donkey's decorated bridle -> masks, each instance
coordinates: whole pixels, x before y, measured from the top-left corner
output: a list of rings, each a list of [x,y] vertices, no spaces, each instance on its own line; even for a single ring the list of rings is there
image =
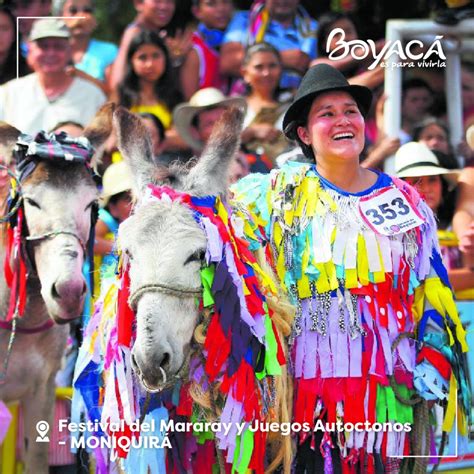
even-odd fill
[[[70,229],[56,229],[42,234],[32,235],[28,234],[27,224],[24,220],[24,202],[22,188],[22,184],[30,176],[41,161],[45,161],[83,164],[90,173],[95,173],[90,165],[94,150],[88,139],[84,137],[73,138],[62,132],[57,134],[41,131],[34,137],[24,134],[19,136],[14,149],[16,168],[15,173],[3,165],[10,177],[10,187],[7,200],[7,211],[5,215],[0,217],[0,223],[7,222],[7,249],[4,270],[6,282],[11,291],[6,318],[0,321],[0,328],[11,331],[7,354],[4,359],[3,370],[0,374],[0,382],[4,377],[16,332],[33,333],[49,329],[55,324],[50,319],[36,328],[19,328],[16,323],[23,315],[26,303],[26,283],[28,274],[35,271],[34,260],[30,257],[26,244],[53,238],[59,235],[70,235],[78,240],[85,256],[89,248],[89,258],[93,258],[92,248],[94,240],[94,228],[97,217],[97,207],[92,208],[90,236],[87,243],[75,232]]]

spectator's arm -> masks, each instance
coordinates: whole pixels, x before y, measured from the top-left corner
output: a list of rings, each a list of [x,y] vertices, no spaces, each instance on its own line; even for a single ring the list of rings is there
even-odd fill
[[[105,255],[111,252],[113,248],[114,242],[105,238],[105,237],[110,231],[106,224],[101,220],[99,219],[96,224],[95,229],[95,233],[94,254],[101,255]]]
[[[165,138],[160,147],[161,151],[168,151],[187,150],[191,147],[183,140],[174,127],[169,128],[171,129],[166,130]]]
[[[345,57],[338,59],[330,59],[327,57],[320,57],[314,60],[310,63],[310,67],[314,66],[318,64],[326,64],[330,65],[334,67],[342,72],[353,65],[355,60],[349,55]]]
[[[367,168],[382,168],[383,163],[386,158],[392,155],[397,151],[400,146],[400,142],[399,138],[384,137],[369,153],[367,157],[361,164],[362,167]]]
[[[448,274],[449,280],[455,292],[472,288],[474,288],[474,272],[469,268],[465,267],[463,268],[459,268],[448,270]]]
[[[300,50],[296,49],[290,49],[288,50],[280,51],[282,62],[284,67],[294,69],[302,73],[304,73],[308,68],[310,62],[310,58],[307,54]]]
[[[199,57],[196,51],[193,48],[187,55],[185,60],[180,70],[180,74],[181,90],[184,96],[185,100],[189,100],[192,95],[199,89]]]
[[[122,81],[125,74],[127,53],[131,42],[134,37],[140,30],[140,26],[133,26],[126,29],[122,37],[118,52],[117,57],[113,64],[110,76],[110,84],[111,90],[115,90],[119,83]]]
[[[108,96],[109,92],[107,87],[105,83],[85,72],[73,66],[67,68],[67,74],[74,77],[78,77],[88,81],[99,87],[106,96]]]
[[[241,68],[245,52],[243,45],[237,42],[229,42],[222,45],[220,53],[220,72],[224,75],[235,77],[241,77]]]
[[[351,85],[358,85],[367,87],[373,89],[377,87],[383,83],[384,79],[384,69],[378,65],[375,69],[365,71],[353,77],[348,80]]]
[[[474,168],[468,167],[463,170],[458,182],[459,195],[453,220],[453,225],[454,231],[458,236],[460,240],[460,250],[465,254],[466,265],[470,267],[474,266]]]
[[[269,142],[271,143],[277,140],[282,133],[280,130],[276,129],[273,125],[266,123],[259,123],[257,124],[252,124],[244,129],[241,135],[241,140],[244,144],[256,139],[257,139],[263,142]]]

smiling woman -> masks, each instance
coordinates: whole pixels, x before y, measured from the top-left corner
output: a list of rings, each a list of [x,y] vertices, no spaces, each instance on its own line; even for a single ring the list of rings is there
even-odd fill
[[[455,395],[448,396],[452,382],[446,372],[438,370],[440,359],[448,367],[454,365],[458,385],[467,379],[461,362],[461,352],[467,350],[464,332],[457,313],[436,242],[436,225],[432,212],[411,186],[380,172],[359,167],[359,156],[364,146],[364,117],[370,107],[372,93],[365,87],[350,85],[341,73],[329,65],[319,64],[307,72],[283,120],[284,134],[300,143],[305,154],[314,164],[291,163],[266,175],[249,175],[234,186],[235,197],[264,231],[260,245],[270,244],[268,250],[281,283],[297,309],[290,342],[295,382],[294,422],[314,424],[316,420],[363,424],[362,433],[323,433],[315,429],[311,436],[300,435],[296,464],[300,472],[341,472],[352,455],[357,472],[366,472],[366,466],[389,462],[394,472],[398,472],[402,460],[388,457],[406,454],[427,455],[426,451],[416,443],[423,422],[428,415],[427,400],[448,400],[446,420],[455,412]],[[395,429],[385,429],[374,436],[375,421],[388,421],[390,426],[407,422],[412,433],[400,435]],[[464,418],[470,407],[467,389],[458,395]],[[430,341],[430,355],[419,350],[423,345],[409,343],[410,337],[422,342]],[[423,461],[415,456],[415,462],[407,465],[408,472],[414,472]],[[454,322],[456,338],[450,342],[447,335]],[[361,458],[355,451],[361,448],[368,454]],[[442,296],[443,302],[435,300],[433,291]],[[442,428],[450,432],[451,426],[447,421]],[[255,246],[255,239],[249,233],[249,240]],[[415,407],[410,399],[416,392]]]

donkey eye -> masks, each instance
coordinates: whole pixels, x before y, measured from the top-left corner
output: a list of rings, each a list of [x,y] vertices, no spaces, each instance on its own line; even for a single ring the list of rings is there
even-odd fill
[[[124,249],[123,251],[128,258],[129,260],[133,260],[133,258],[132,254],[129,249]]]
[[[86,211],[96,205],[98,205],[98,201],[96,200],[91,201],[87,206],[86,206],[84,210]]]
[[[192,262],[201,262],[204,260],[205,254],[205,249],[200,249],[188,257],[184,263],[184,265],[186,265]]]
[[[41,209],[40,205],[37,202],[30,198],[26,197],[24,199],[27,204],[31,206],[36,208]]]

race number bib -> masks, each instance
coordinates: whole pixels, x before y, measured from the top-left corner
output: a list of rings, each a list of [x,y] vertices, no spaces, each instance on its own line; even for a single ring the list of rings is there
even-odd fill
[[[377,194],[362,198],[359,203],[359,209],[362,217],[365,222],[374,232],[388,236],[398,234],[419,226],[425,221],[400,189],[393,187],[387,187],[382,189]]]

